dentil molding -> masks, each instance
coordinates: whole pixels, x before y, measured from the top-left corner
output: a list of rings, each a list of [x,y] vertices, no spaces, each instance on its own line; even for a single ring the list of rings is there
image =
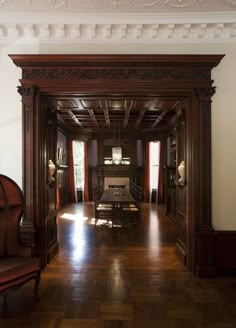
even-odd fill
[[[19,15],[15,13],[6,15],[0,12],[0,43],[4,43],[8,41],[22,40],[24,42],[36,41],[46,43],[60,42],[69,43],[88,43],[86,42],[97,43],[132,43],[183,42],[235,42],[236,38],[236,15],[232,13],[215,13],[210,15],[202,14],[182,14],[177,16],[168,14],[154,15],[107,15],[75,15],[77,14],[63,15],[59,14],[55,16],[42,14],[38,13],[37,15],[31,14]]]

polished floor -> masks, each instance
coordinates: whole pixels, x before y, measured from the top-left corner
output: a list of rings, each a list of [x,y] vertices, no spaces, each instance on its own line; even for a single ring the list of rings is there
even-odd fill
[[[41,299],[39,303],[33,303],[32,292],[33,283],[29,283],[9,295],[7,311],[3,306],[3,300],[0,298],[0,328],[7,328],[45,328],[71,328],[75,327],[88,328],[216,328],[236,328],[236,278],[198,279],[187,272],[175,254],[175,227],[172,221],[164,215],[163,207],[158,208],[153,204],[143,204],[141,220],[137,226],[130,225],[124,228],[116,227],[112,229],[101,221],[96,229],[94,225],[94,203],[88,203],[84,206],[80,203],[64,208],[59,214],[59,239],[60,249],[59,253],[43,272],[40,289]]]

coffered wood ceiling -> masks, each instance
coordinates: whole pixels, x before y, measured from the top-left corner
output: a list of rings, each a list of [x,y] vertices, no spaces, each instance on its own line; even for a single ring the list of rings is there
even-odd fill
[[[58,118],[59,122],[65,127],[74,133],[79,132],[92,132],[98,134],[101,132],[106,134],[115,130],[130,133],[143,133],[167,129],[171,121],[175,120],[176,114],[176,107],[180,100],[173,97],[168,98],[164,97],[138,96],[112,96],[93,96],[79,97],[59,96],[50,98],[50,106],[57,110]]]

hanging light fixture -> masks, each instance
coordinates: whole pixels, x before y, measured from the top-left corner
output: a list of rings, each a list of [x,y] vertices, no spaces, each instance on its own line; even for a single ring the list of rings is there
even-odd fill
[[[120,142],[120,131],[118,131],[118,145],[116,145],[115,132],[115,128],[114,131],[114,143],[112,149],[112,163],[118,165],[122,163],[122,148],[119,146]]]
[[[122,160],[122,148],[117,146],[113,146],[115,147],[112,147],[112,160],[113,164],[121,164]]]

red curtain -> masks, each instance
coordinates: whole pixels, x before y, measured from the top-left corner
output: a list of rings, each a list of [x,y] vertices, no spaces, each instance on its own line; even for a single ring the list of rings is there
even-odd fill
[[[158,185],[157,202],[159,203],[163,203],[164,201],[164,148],[163,141],[160,141],[160,145],[159,152],[160,150],[159,165],[159,174]]]
[[[150,151],[149,142],[146,142],[145,149],[145,168],[144,185],[144,202],[149,202],[150,200]]]
[[[73,141],[71,140],[69,140],[68,155],[68,197],[69,202],[73,203],[76,202],[75,187],[74,172],[74,168],[73,151]]]
[[[84,201],[89,201],[89,193],[88,176],[88,144],[86,143],[84,143]]]

